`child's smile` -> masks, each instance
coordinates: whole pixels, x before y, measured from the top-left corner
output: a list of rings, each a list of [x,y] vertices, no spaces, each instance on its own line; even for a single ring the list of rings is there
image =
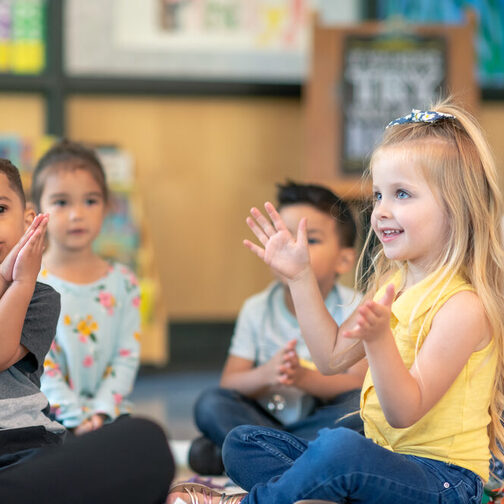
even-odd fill
[[[399,229],[387,228],[382,228],[381,230],[380,228],[381,237],[382,238],[380,238],[382,242],[389,242],[396,239],[403,231]]]

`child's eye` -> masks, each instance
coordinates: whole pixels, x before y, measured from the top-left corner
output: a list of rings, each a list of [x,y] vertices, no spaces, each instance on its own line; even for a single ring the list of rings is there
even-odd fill
[[[86,200],[86,204],[90,206],[93,205],[97,204],[98,203],[98,199],[94,198],[89,198],[87,199]]]
[[[51,203],[55,206],[63,207],[64,206],[67,204],[67,201],[62,199],[57,199],[59,200],[55,200]]]
[[[405,199],[410,197],[410,194],[406,191],[399,189],[396,193],[397,198],[400,199]]]
[[[0,213],[4,213],[7,209],[7,207],[3,205],[0,205]]]
[[[313,244],[317,244],[320,243],[320,240],[316,238],[308,238],[308,243],[309,245]]]
[[[373,201],[376,202],[381,200],[382,198],[382,194],[379,192],[375,191],[373,194]]]

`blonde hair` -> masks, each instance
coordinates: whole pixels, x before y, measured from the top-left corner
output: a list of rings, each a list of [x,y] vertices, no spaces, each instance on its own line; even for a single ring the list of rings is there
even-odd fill
[[[432,106],[431,110],[453,115],[457,119],[444,119],[431,123],[406,123],[386,129],[383,139],[372,155],[369,166],[369,173],[377,156],[386,149],[404,149],[405,155],[421,169],[434,194],[439,196],[446,215],[449,228],[443,253],[431,267],[431,272],[439,275],[434,287],[444,280],[448,283],[454,274],[459,273],[473,286],[482,302],[491,327],[494,347],[498,357],[490,407],[491,421],[489,429],[491,451],[504,462],[504,457],[497,443],[504,447],[504,428],[501,422],[501,416],[504,406],[504,253],[501,226],[503,207],[495,164],[487,142],[475,119],[466,111],[447,99]],[[360,256],[358,268],[359,283],[373,294],[386,277],[399,269],[404,268],[405,264],[387,260],[379,243],[373,250],[368,268],[364,271],[364,253]],[[373,239],[371,230],[366,239],[365,251]]]

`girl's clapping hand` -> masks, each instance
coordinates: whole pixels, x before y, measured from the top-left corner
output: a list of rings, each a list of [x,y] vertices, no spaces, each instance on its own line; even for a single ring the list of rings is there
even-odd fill
[[[395,295],[395,289],[393,284],[389,284],[386,289],[384,296],[377,302],[370,300],[362,304],[358,309],[358,315],[356,323],[353,329],[344,332],[342,337],[358,339],[369,342],[379,339],[386,334],[391,332],[390,326],[391,308]]]
[[[255,207],[251,209],[251,216],[246,219],[247,224],[261,243],[263,247],[253,243],[248,240],[244,240],[243,244],[253,252],[274,270],[288,280],[293,280],[309,267],[310,263],[306,231],[306,218],[301,219],[295,240],[277,211],[271,203],[267,202],[264,207],[270,219],[268,219]]]

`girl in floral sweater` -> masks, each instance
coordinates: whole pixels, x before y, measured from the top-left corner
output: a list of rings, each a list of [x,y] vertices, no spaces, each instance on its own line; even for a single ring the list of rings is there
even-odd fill
[[[40,160],[34,172],[32,187],[32,200],[36,207],[51,215],[48,229],[49,245],[44,256],[39,281],[49,284],[61,294],[61,311],[55,339],[45,362],[45,370],[41,382],[41,388],[48,398],[56,419],[79,435],[96,429],[129,411],[130,406],[126,399],[132,389],[139,362],[139,292],[136,276],[124,266],[107,262],[93,251],[93,242],[99,234],[107,208],[108,192],[103,168],[94,152],[77,143],[62,141],[53,146]]]

